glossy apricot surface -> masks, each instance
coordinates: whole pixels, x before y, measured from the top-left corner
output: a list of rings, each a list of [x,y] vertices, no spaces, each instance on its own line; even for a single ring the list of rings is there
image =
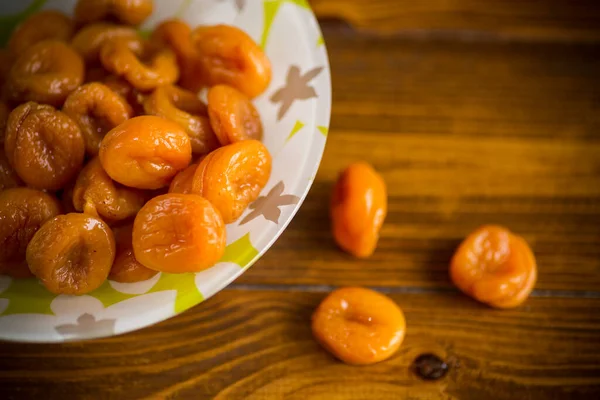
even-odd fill
[[[60,213],[60,207],[56,198],[41,191],[28,188],[12,188],[0,192],[0,244],[0,273],[18,277],[27,277],[31,275],[25,259],[26,248],[33,236],[44,222],[54,217]]]
[[[261,140],[263,131],[260,115],[248,97],[233,87],[225,85],[216,85],[211,88],[208,93],[208,112],[210,119],[210,123],[221,145],[225,145],[242,140],[252,139]]]
[[[450,275],[453,282],[461,291],[479,301],[497,308],[512,308],[521,305],[527,298],[533,289],[537,278],[537,269],[535,257],[528,244],[523,238],[512,233],[504,227],[493,225],[487,225],[479,228],[470,234],[461,244],[456,251],[450,265]]]
[[[106,223],[99,219],[85,214],[74,213],[59,215],[46,222],[35,234],[27,247],[26,258],[30,269],[48,290],[57,294],[70,294],[81,295],[92,291],[100,286],[107,278],[115,257],[115,241],[112,231]]]
[[[127,186],[144,189],[156,189],[167,186],[176,174],[187,167],[191,160],[191,146],[189,138],[181,126],[173,122],[157,116],[140,116],[128,120],[111,130],[102,141],[100,148],[100,160],[104,169],[113,180]]]
[[[100,62],[99,56],[102,45],[108,41],[118,38],[124,39],[134,43],[142,43],[137,31],[133,28],[105,22],[99,22],[91,24],[85,26],[77,32],[70,42],[72,46],[82,57],[86,64],[90,65],[94,65]]]
[[[153,0],[78,0],[74,12],[76,21],[80,24],[84,24],[105,19],[115,19],[125,24],[132,25],[139,25],[152,14],[153,8]]]
[[[76,176],[83,163],[84,151],[84,140],[78,125],[65,114],[48,105],[43,105],[32,102],[28,102],[14,109],[10,114],[7,124],[5,143],[6,156],[20,178],[30,186],[40,189],[57,190],[63,187]]]
[[[145,266],[154,270],[171,273],[197,272],[213,266],[224,254],[226,240],[225,225],[218,211],[209,201],[197,195],[170,193],[153,198],[145,205],[135,218],[133,229],[133,248],[136,259]]]
[[[391,299],[384,295],[369,289],[356,287],[348,287],[335,290],[323,300],[313,314],[312,319],[312,331],[315,338],[327,351],[345,363],[362,365],[376,363],[389,358],[398,350],[405,336],[406,324],[403,312]]]
[[[126,283],[130,283],[144,281],[151,278],[159,272],[147,268],[137,261],[133,252],[132,241],[132,233],[133,225],[130,223],[113,229],[116,243],[116,256],[109,275],[109,279],[117,282]]]
[[[146,201],[146,194],[140,190],[122,186],[112,180],[104,170],[98,157],[94,157],[87,164],[79,174],[73,190],[73,204],[76,210],[82,212],[101,217],[104,221],[116,221],[123,220],[136,215]]]
[[[53,10],[45,10],[34,14],[29,17],[18,26],[13,32],[7,44],[8,48],[14,55],[18,55],[33,45],[43,40],[54,39],[66,42],[70,39],[74,31],[74,23],[70,18],[60,12]]]
[[[193,187],[193,181],[195,173],[198,167],[198,163],[193,163],[185,169],[181,171],[174,177],[169,186],[169,193],[177,193],[188,194],[192,193]]]
[[[161,85],[175,83],[179,76],[179,71],[175,55],[169,48],[152,45],[150,42],[144,42],[141,47],[132,45],[128,40],[121,38],[117,38],[105,43],[102,47],[100,53],[100,58],[103,66],[109,71],[118,76],[122,77],[126,80],[134,87],[141,90],[151,90]]]
[[[210,85],[225,84],[232,86],[244,93],[248,97],[253,98],[264,92],[271,80],[271,64],[262,49],[243,31],[236,27],[225,25],[217,25],[213,26],[199,27],[192,31],[192,43],[200,55]]]
[[[101,141],[108,131],[132,117],[133,112],[130,106],[124,98],[116,93],[107,86],[101,83],[96,82],[83,85],[78,88],[68,96],[63,107],[63,111],[75,121],[77,122],[83,135],[87,154],[92,156],[97,155]]]
[[[193,93],[173,85],[165,85],[157,88],[145,100],[144,107],[147,114],[159,116],[163,117],[179,124],[185,129],[190,139],[192,148],[192,153],[196,155],[201,155],[206,154],[220,146],[219,142],[212,128],[207,115],[207,109],[203,102]]]
[[[0,191],[20,186],[23,184],[22,180],[18,176],[18,175],[13,168],[9,163],[7,158],[4,152],[0,150]]]
[[[373,253],[377,245],[380,230],[387,213],[387,192],[385,183],[381,176],[367,163],[360,162],[350,165],[340,175],[334,187],[330,208],[330,214],[334,239],[341,248],[355,257],[368,257]]]
[[[266,184],[271,174],[272,160],[270,154],[265,146],[261,142],[254,140],[245,140],[221,147],[203,158],[194,174],[192,185],[192,193],[199,194],[206,198],[218,209],[226,223],[230,223],[238,219],[251,202],[257,199],[262,189]]]
[[[84,79],[84,65],[80,55],[68,45],[61,41],[55,40],[43,40],[31,46],[21,53],[12,66],[6,84],[5,91],[10,101],[16,102],[31,101],[48,104],[58,107],[62,105],[67,96],[79,86],[81,85]]]

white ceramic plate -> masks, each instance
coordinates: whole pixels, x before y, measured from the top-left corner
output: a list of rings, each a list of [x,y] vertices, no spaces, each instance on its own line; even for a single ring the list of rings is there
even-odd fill
[[[272,63],[273,79],[267,91],[255,100],[265,128],[264,142],[273,156],[273,173],[261,196],[237,222],[227,226],[228,244],[225,256],[216,266],[200,273],[175,275],[160,274],[145,282],[125,284],[108,281],[96,291],[84,296],[52,295],[36,280],[16,280],[0,275],[0,339],[36,342],[53,342],[110,336],[142,328],[173,316],[203,301],[228,285],[256,261],[274,242],[294,216],[314,180],[326,142],[331,108],[331,84],[327,54],[319,28],[306,0],[155,0],[155,12],[140,30],[147,31],[163,19],[179,17],[191,25],[225,23],[240,27],[255,39],[265,50]],[[76,0],[27,0],[1,3],[0,8],[2,29],[5,35],[9,28],[39,9],[57,9],[70,14]]]

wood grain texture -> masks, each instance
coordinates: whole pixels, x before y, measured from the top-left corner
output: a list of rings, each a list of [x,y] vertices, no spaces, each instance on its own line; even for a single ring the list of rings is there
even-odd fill
[[[461,295],[445,294],[395,294],[390,296],[404,309],[408,328],[406,338],[399,352],[390,360],[368,367],[347,366],[333,359],[316,344],[310,331],[310,315],[325,293],[267,292],[225,290],[203,304],[179,316],[137,333],[96,341],[55,345],[0,344],[0,398],[95,399],[179,398],[184,399],[424,399],[560,399],[597,398],[600,394],[600,299],[531,298],[524,309],[513,311],[499,311],[486,308]],[[437,354],[451,366],[448,374],[438,381],[424,382],[411,371],[412,360],[424,353]]]
[[[359,30],[383,34],[406,34],[419,37],[451,36],[471,40],[476,40],[489,37],[524,40],[562,41],[600,41],[600,4],[594,0],[548,0],[544,1],[532,0],[509,1],[503,0],[432,0],[422,1],[400,0],[310,0],[310,4],[318,17],[342,19]]]
[[[333,29],[324,29],[331,62],[334,88],[332,122],[325,153],[316,181],[296,218],[269,252],[238,281],[245,284],[313,284],[436,287],[450,287],[447,270],[452,253],[463,237],[481,224],[499,223],[524,236],[532,246],[540,266],[537,289],[600,290],[600,48],[588,45],[473,43],[366,38]],[[337,250],[329,231],[328,206],[331,188],[340,170],[356,160],[368,160],[383,174],[389,190],[389,208],[379,247],[371,259],[357,261]]]

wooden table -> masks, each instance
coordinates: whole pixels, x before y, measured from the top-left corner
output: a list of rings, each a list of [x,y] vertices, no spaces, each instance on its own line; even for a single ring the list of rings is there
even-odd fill
[[[179,316],[142,331],[108,339],[56,345],[0,344],[0,399],[128,399],[132,398],[247,399],[600,399],[600,9],[595,1],[430,0],[421,2],[405,0],[313,0],[330,54],[334,86],[332,122],[321,170],[304,205],[288,229],[268,253],[228,289]],[[398,354],[388,361],[368,367],[349,367],[333,359],[313,341],[309,326],[311,312],[328,291],[343,285],[370,286],[390,295],[406,312],[407,336]],[[523,235],[533,247],[540,268],[537,288],[525,305],[515,310],[495,311],[468,299],[453,288],[446,272],[453,249],[468,232],[483,223],[500,223]],[[369,160],[385,177],[389,190],[389,213],[377,252],[369,260],[357,261],[337,250],[328,231],[328,196],[338,171],[354,160]],[[423,380],[413,364],[418,355],[438,355],[449,367],[448,374],[436,380]]]

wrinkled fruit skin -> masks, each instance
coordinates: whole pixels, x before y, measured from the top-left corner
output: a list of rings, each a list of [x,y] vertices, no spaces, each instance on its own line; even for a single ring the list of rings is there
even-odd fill
[[[68,45],[63,42],[55,40],[45,40],[37,43],[21,53],[11,68],[5,88],[6,96],[13,102],[20,102],[31,101],[48,104],[57,107],[61,106],[69,94],[82,84],[85,70],[83,61],[80,55]]]
[[[183,129],[178,124],[156,116],[140,116],[128,120],[110,131],[102,141],[100,149],[100,160],[103,168],[112,179],[126,186],[143,189],[156,189],[167,186],[176,174],[187,167],[191,160],[191,146],[189,138]]]
[[[192,185],[192,193],[198,194],[206,198],[218,209],[226,223],[230,223],[238,219],[251,202],[256,200],[269,179],[272,166],[272,159],[267,149],[261,142],[254,140],[245,140],[221,147],[203,158],[194,174]]]
[[[265,91],[271,81],[271,64],[264,52],[246,33],[236,27],[224,25],[216,25],[205,27],[198,27],[192,33],[192,43],[199,54],[210,85],[225,84],[236,88],[250,98],[254,98]]]
[[[153,198],[145,205],[135,218],[133,230],[133,246],[135,258],[146,267],[158,271],[173,273],[198,272],[215,265],[224,253],[226,242],[225,226],[223,220],[218,212],[209,201],[197,195],[170,193]]]
[[[374,251],[377,245],[380,230],[387,213],[387,192],[385,183],[381,176],[369,165],[365,163],[354,163],[343,171],[334,187],[330,210],[333,235],[338,245],[344,250],[354,256],[362,258],[370,256]]]
[[[219,147],[219,143],[208,119],[206,105],[193,93],[172,85],[165,85],[159,87],[150,95],[145,99],[144,108],[147,114],[159,116],[163,117],[179,124],[185,129],[190,139],[192,148],[192,153],[196,155],[204,155]]]
[[[155,276],[158,272],[145,267],[135,259],[132,244],[132,224],[128,224],[113,229],[116,242],[116,256],[109,275],[109,279],[117,282],[126,283],[133,283],[147,280]]]
[[[113,181],[103,169],[99,159],[96,157],[88,162],[78,176],[73,192],[73,205],[77,211],[84,212],[94,216],[98,216],[104,220],[113,222],[123,220],[136,215],[146,201],[146,194],[141,190],[124,187]]]
[[[363,365],[379,362],[389,358],[398,350],[404,338],[406,327],[405,319],[402,311],[391,299],[384,295],[369,289],[354,287],[336,289],[324,299],[312,315],[312,331],[315,338],[325,349],[337,358],[348,364]]]
[[[262,140],[263,129],[259,113],[251,102],[249,98],[235,88],[225,85],[216,85],[211,88],[208,93],[208,111],[211,125],[221,145],[227,145],[238,141],[251,139]]]
[[[174,193],[191,194],[193,190],[193,182],[194,176],[199,164],[195,163],[189,166],[185,169],[179,172],[173,179],[170,184],[168,192],[170,193]]]
[[[153,0],[78,0],[74,12],[76,21],[80,24],[84,24],[109,18],[114,18],[127,25],[139,25],[152,14],[153,8]]]
[[[101,83],[94,82],[83,85],[78,88],[67,97],[62,111],[77,122],[83,135],[87,154],[94,156],[98,154],[100,143],[107,132],[128,119],[132,117],[133,112],[130,106],[125,99],[113,91],[105,85]]]
[[[134,28],[103,22],[100,22],[88,25],[79,30],[72,40],[71,45],[82,57],[86,64],[91,65],[97,65],[100,61],[100,51],[103,45],[108,41],[119,38],[131,41],[136,43],[141,40],[138,34]]]
[[[22,180],[30,186],[39,189],[58,190],[74,179],[83,163],[84,151],[84,140],[78,125],[65,114],[47,105],[42,105],[32,102],[28,102],[16,108],[11,112],[7,124],[5,143],[5,151],[9,162]]]
[[[453,282],[461,291],[479,301],[496,308],[512,308],[521,305],[527,298],[533,289],[537,278],[537,268],[535,258],[530,248],[523,238],[512,233],[505,228],[500,226],[489,225],[481,227],[473,232],[463,241],[454,254],[450,267],[450,275]]]
[[[45,10],[32,15],[19,25],[13,32],[8,42],[8,47],[12,54],[17,56],[33,45],[43,40],[52,39],[58,40],[66,42],[70,39],[74,31],[74,23],[69,17],[57,11],[51,10]]]
[[[126,39],[121,38],[117,38],[103,44],[100,53],[100,58],[103,66],[109,71],[118,76],[122,77],[134,87],[140,90],[145,91],[152,90],[159,86],[176,82],[179,76],[179,71],[175,55],[169,48],[161,47],[157,47],[148,42],[143,42],[141,46],[134,45]]]
[[[60,215],[46,222],[35,234],[27,247],[26,258],[31,271],[50,292],[57,294],[66,294],[81,295],[92,291],[100,286],[107,278],[115,257],[115,242],[113,234],[108,225],[100,219],[83,214],[73,213],[64,215]]]
[[[27,277],[32,276],[25,260],[26,249],[31,239],[43,223],[59,214],[61,209],[56,198],[41,191],[27,188],[13,188],[0,192],[0,244],[0,273],[10,275],[14,277]]]

